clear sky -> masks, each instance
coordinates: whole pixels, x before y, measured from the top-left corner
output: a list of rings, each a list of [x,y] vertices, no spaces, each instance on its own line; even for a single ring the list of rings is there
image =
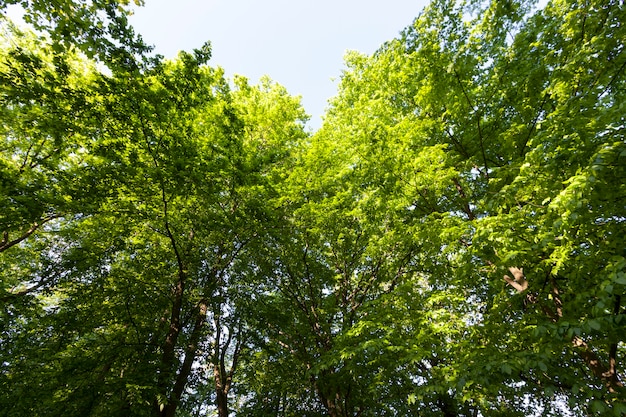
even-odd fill
[[[223,67],[229,77],[235,74],[245,75],[255,84],[262,75],[267,75],[287,88],[292,95],[302,95],[302,102],[311,119],[309,126],[313,129],[318,128],[328,99],[335,95],[338,78],[343,68],[343,57],[346,51],[353,49],[370,55],[384,42],[398,36],[401,30],[412,22],[429,0],[175,0],[145,0],[145,6],[137,9],[130,22],[146,41],[156,47],[156,52],[173,58],[180,49],[189,51],[200,46],[207,40],[211,41],[213,49],[211,65]]]

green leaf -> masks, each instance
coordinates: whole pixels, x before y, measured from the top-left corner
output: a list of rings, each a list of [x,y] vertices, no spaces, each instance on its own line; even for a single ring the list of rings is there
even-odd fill
[[[592,400],[591,403],[591,410],[596,413],[603,413],[606,409],[606,405],[603,401],[599,400]]]
[[[541,371],[546,372],[547,372],[548,368],[546,364],[543,362],[539,361],[538,363],[538,367],[539,367]]]
[[[509,375],[512,373],[512,369],[510,365],[505,363],[506,364],[502,364],[500,368],[503,373],[507,375]]]
[[[602,326],[600,322],[598,320],[592,319],[587,322],[590,327],[594,330],[601,330]]]
[[[620,285],[622,285],[626,286],[626,273],[622,272],[618,272],[616,275],[616,276],[613,281],[614,282]]]

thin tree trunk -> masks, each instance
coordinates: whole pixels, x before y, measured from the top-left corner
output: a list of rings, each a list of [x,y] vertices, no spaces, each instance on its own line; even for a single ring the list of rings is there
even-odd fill
[[[228,417],[229,413],[228,404],[228,397],[226,392],[222,389],[216,388],[216,403],[219,417]]]
[[[175,237],[170,228],[168,217],[168,203],[163,186],[162,191],[163,210],[165,221],[165,229],[177,262],[177,279],[172,292],[173,302],[170,314],[169,327],[163,347],[163,352],[161,360],[161,367],[157,382],[158,393],[160,397],[155,399],[155,407],[157,414],[162,417],[174,417],[178,402],[168,398],[169,385],[171,384],[174,372],[174,367],[176,359],[176,347],[181,330],[181,316],[187,275],[185,265],[177,244]]]
[[[170,401],[164,410],[163,417],[173,417],[182,397],[184,389],[187,384],[193,363],[196,357],[197,348],[206,318],[207,310],[207,304],[203,299],[199,304],[196,319],[192,332],[190,342],[186,350],[183,364],[178,374],[170,397]]]

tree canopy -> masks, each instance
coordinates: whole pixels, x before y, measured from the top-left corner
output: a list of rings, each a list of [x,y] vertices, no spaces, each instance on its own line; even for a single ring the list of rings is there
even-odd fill
[[[316,133],[305,130],[307,116],[298,99],[267,77],[254,86],[242,76],[227,80],[221,68],[210,67],[211,44],[169,60],[154,55],[127,23],[128,2],[75,0],[57,2],[1,2],[0,9],[19,3],[36,32],[15,26],[3,16],[0,58],[0,107],[1,115],[0,167],[0,416],[41,416],[435,416],[624,415],[626,411],[625,367],[626,211],[626,49],[626,6],[613,0],[552,0],[541,6],[532,1],[433,0],[397,38],[384,43],[372,56],[349,52],[336,96],[330,100],[323,126]]]

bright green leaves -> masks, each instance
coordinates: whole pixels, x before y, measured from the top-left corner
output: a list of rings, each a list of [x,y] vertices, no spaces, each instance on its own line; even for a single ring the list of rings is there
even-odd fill
[[[150,50],[128,24],[127,17],[130,12],[130,0],[97,0],[93,1],[81,0],[64,0],[52,2],[37,0],[33,1],[7,0],[0,3],[0,10],[4,13],[8,6],[23,8],[25,22],[31,25],[35,29],[50,36],[54,50],[60,53],[71,51],[75,48],[86,54],[89,58],[98,58],[110,66],[130,64],[129,58],[138,57]],[[143,0],[133,0],[134,5],[138,6],[143,4]]]
[[[125,2],[30,4],[27,15],[52,30],[52,45],[16,32],[4,45],[0,63],[3,145],[0,149],[0,187],[5,198],[0,216],[3,341],[2,401],[17,415],[33,415],[45,407],[54,415],[62,402],[72,402],[71,414],[149,413],[200,410],[212,389],[224,401],[238,375],[243,376],[238,404],[250,415],[380,415],[519,415],[560,413],[564,403],[577,415],[623,413],[625,255],[623,246],[626,151],[624,129],[624,7],[616,2],[558,1],[534,12],[534,1],[434,1],[398,39],[386,43],[371,57],[352,52],[322,128],[310,137],[302,130],[306,117],[298,100],[267,78],[255,87],[242,77],[229,82],[221,70],[207,67],[210,45],[167,62],[157,58],[137,64],[143,47],[125,26]],[[89,53],[110,58],[108,76],[58,46],[71,34],[77,34],[77,45]],[[36,401],[13,401],[12,392],[21,397],[36,387]],[[66,19],[75,10],[75,27]]]
[[[235,79],[234,104],[244,123],[244,147],[243,152],[249,157],[254,158],[246,162],[248,169],[254,170],[260,167],[270,165],[283,166],[287,169],[291,167],[292,152],[304,137],[302,126],[307,117],[300,105],[299,98],[290,96],[284,88],[267,78],[262,79],[258,86],[251,86],[245,78],[239,77]]]
[[[615,343],[613,323],[623,312],[619,297],[612,293],[622,275],[606,261],[622,254],[619,237],[623,232],[623,117],[620,110],[623,48],[614,42],[623,26],[600,26],[598,18],[612,23],[624,16],[620,6],[596,4],[593,18],[581,5],[554,3],[532,15],[533,2],[473,2],[470,8],[453,2],[434,2],[399,39],[387,43],[371,57],[350,53],[340,88],[321,130],[315,134],[289,182],[289,202],[294,203],[296,224],[306,228],[322,257],[340,278],[350,260],[361,264],[357,274],[375,264],[380,289],[394,288],[390,293],[370,293],[351,326],[339,332],[334,342],[344,344],[335,363],[339,373],[357,363],[366,367],[404,350],[405,343],[389,329],[402,328],[401,303],[387,303],[400,289],[397,282],[421,282],[420,307],[411,315],[415,328],[426,328],[416,317],[429,317],[429,329],[448,344],[434,344],[421,360],[439,362],[422,375],[424,385],[408,398],[445,406],[481,408],[483,413],[524,412],[512,399],[502,408],[496,399],[520,389],[546,408],[554,407],[552,395],[535,395],[534,387],[567,385],[581,378],[575,371],[558,373],[560,354],[569,363],[593,367],[592,345],[576,350],[571,345],[581,338]],[[447,391],[434,381],[444,369],[464,380],[482,381],[455,398],[446,398]],[[501,277],[523,266],[528,288],[517,293]],[[401,279],[388,287],[383,272],[403,264]],[[433,306],[439,294],[453,301],[440,317]],[[428,344],[428,334],[413,333],[414,340]],[[325,289],[331,297],[341,293],[341,285]],[[473,395],[481,399],[471,404],[465,402]],[[560,319],[572,324],[561,330]],[[428,401],[426,392],[439,394]],[[496,373],[484,375],[485,367]]]
[[[34,291],[47,288],[64,273],[54,266],[56,257],[66,244],[55,234],[78,211],[86,211],[87,202],[81,188],[84,179],[75,177],[84,161],[85,139],[92,131],[87,98],[93,90],[92,66],[73,54],[60,55],[53,52],[48,42],[31,34],[27,34],[9,26],[4,34],[0,56],[0,111],[2,115],[0,157],[0,221],[2,268],[2,303],[11,302]]]
[[[4,388],[0,400],[15,415],[41,414],[45,408],[54,415],[64,401],[74,404],[64,415],[101,415],[108,406],[108,413],[150,415],[151,406],[175,409],[190,391],[206,391],[212,375],[192,369],[192,364],[223,366],[226,356],[232,356],[232,370],[221,369],[224,383],[231,378],[249,335],[242,311],[248,301],[242,293],[255,285],[260,261],[253,248],[263,248],[257,240],[271,237],[269,232],[280,228],[273,213],[276,183],[287,174],[291,152],[306,135],[303,130],[304,114],[297,99],[269,80],[256,87],[239,80],[232,87],[221,71],[204,65],[211,54],[208,45],[192,54],[182,53],[173,61],[153,60],[141,70],[135,66],[111,64],[106,74],[98,73],[90,62],[16,31],[4,46],[1,57],[3,133],[1,184],[3,209],[0,221],[2,278],[0,298],[3,310],[3,370],[0,383]],[[104,49],[130,57],[136,52],[133,48],[109,50],[106,38],[85,46]],[[14,402],[13,393],[26,392],[37,386],[38,396]],[[196,356],[201,349],[213,352],[201,362]],[[18,351],[25,360],[17,362]]]
[[[2,149],[2,192],[11,200],[2,202],[9,205],[2,207],[3,218],[0,222],[0,229],[29,226],[47,216],[58,215],[72,199],[64,189],[76,167],[76,155],[80,150],[79,142],[85,133],[84,126],[76,122],[76,117],[83,117],[86,112],[85,93],[91,81],[85,72],[85,65],[75,56],[62,57],[51,55],[49,45],[40,39],[24,35],[15,29],[3,42],[2,57],[0,63],[0,76],[2,80],[1,102],[3,118],[2,131],[4,142]]]

